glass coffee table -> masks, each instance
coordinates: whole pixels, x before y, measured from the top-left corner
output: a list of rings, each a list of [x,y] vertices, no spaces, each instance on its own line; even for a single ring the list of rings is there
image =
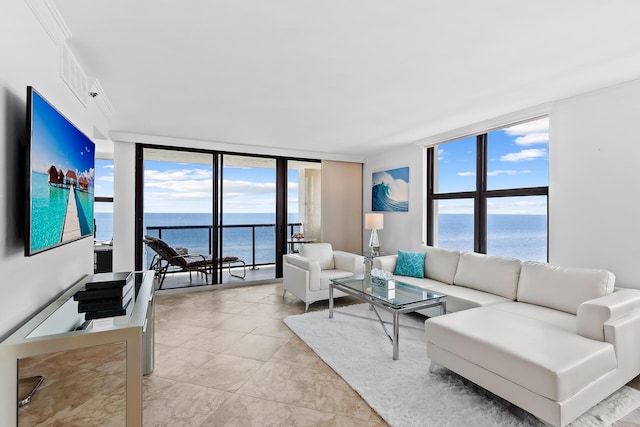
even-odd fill
[[[339,279],[331,279],[329,290],[329,318],[333,318],[334,306],[334,288],[368,303],[376,315],[393,346],[393,360],[399,360],[399,314],[439,306],[442,315],[446,313],[446,295],[428,290],[396,280],[387,281],[372,277],[368,274]],[[393,335],[389,334],[385,324],[376,308],[380,308],[392,313],[393,321]]]

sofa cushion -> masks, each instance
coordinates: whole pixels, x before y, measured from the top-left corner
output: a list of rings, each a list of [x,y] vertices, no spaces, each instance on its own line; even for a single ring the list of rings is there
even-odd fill
[[[567,312],[575,315],[579,307],[583,302],[610,294],[614,289],[615,276],[606,270],[596,269],[561,267],[539,262],[527,261],[522,264],[517,296],[518,301],[539,305]]]
[[[411,252],[398,250],[398,257],[393,275],[414,277],[419,278],[423,278],[424,276],[425,252]]]
[[[337,270],[320,270],[320,278],[319,283],[320,287],[319,290],[330,289],[329,286],[331,279],[347,278],[355,275],[351,271]],[[313,290],[317,290],[319,289],[310,289]]]
[[[508,301],[492,305],[492,309],[503,311],[534,319],[545,322],[568,332],[576,332],[577,317],[572,314],[542,306],[513,301]]]
[[[433,289],[446,295],[446,304],[447,312],[455,312],[463,310],[511,301],[504,297],[475,289],[452,285],[445,285],[444,288]]]
[[[300,256],[319,262],[321,270],[328,270],[336,268],[335,267],[332,246],[328,243],[310,243],[301,245],[299,252]]]
[[[460,255],[460,251],[451,250],[429,246],[422,247],[426,253],[425,262],[425,273],[424,277],[439,281],[450,285],[454,283],[454,278],[458,265]]]
[[[501,296],[512,300],[516,299],[519,278],[521,266],[521,262],[518,259],[486,255],[470,252],[465,252],[461,254],[453,284],[482,291]]]
[[[468,310],[428,319],[425,323],[428,353],[431,345],[439,347],[531,391],[554,401],[562,401],[574,395],[596,379],[616,369],[617,363],[613,345],[583,337],[573,332],[566,331],[546,322],[503,311],[490,306]]]
[[[426,278],[417,278],[406,276],[392,276],[396,281],[396,283],[401,282],[415,286],[425,289],[430,290],[441,293],[445,293],[449,286],[438,281]]]

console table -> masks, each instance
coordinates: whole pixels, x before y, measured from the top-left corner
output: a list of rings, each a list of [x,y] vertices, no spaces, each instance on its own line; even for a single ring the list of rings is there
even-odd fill
[[[129,280],[135,280],[135,299],[125,315],[86,322],[84,313],[78,313],[77,303],[72,297],[93,276],[87,275],[74,284],[54,301],[37,313],[15,332],[0,343],[0,426],[16,426],[18,422],[17,418],[18,360],[23,358],[111,343],[126,343],[126,426],[131,427],[142,427],[142,376],[153,371],[154,331],[154,299],[153,272],[135,272]]]

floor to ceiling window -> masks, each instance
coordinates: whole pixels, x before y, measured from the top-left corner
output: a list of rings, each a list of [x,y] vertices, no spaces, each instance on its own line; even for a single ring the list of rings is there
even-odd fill
[[[173,248],[195,254],[211,255],[211,239],[213,219],[213,170],[212,155],[204,153],[150,148],[144,150],[144,169],[143,210],[144,234],[160,238]],[[144,262],[144,268],[150,268],[155,254],[152,250],[147,250]]]
[[[427,148],[427,244],[465,251],[472,251],[531,260],[546,261],[548,257],[547,239],[548,193],[548,118],[541,118],[441,144]]]
[[[260,279],[275,278],[276,248],[276,160],[271,158],[226,154],[220,156],[221,173],[219,183],[220,204],[219,211],[220,238],[221,246],[220,257],[234,256],[241,259],[254,270],[261,269]]]
[[[171,246],[192,253],[205,254],[216,261],[236,257],[245,263],[246,271],[241,264],[214,263],[216,268],[212,283],[235,281],[246,274],[246,280],[266,280],[281,276],[282,255],[290,249],[290,240],[294,234],[320,238],[320,162],[302,160],[151,146],[139,146],[139,154],[138,193],[142,202],[138,208],[142,221],[138,235],[142,268],[150,268],[155,252],[145,249],[142,240],[143,234],[160,238]]]

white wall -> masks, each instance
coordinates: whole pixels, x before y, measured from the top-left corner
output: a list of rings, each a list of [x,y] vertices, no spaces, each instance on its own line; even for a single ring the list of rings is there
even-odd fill
[[[114,202],[113,225],[113,271],[129,271],[135,269],[135,144],[124,142],[114,142]]]
[[[25,192],[21,184],[26,173],[22,164],[24,149],[19,144],[25,140],[26,108],[26,86],[32,85],[88,136],[92,136],[94,127],[106,130],[106,121],[92,102],[86,108],[74,96],[59,76],[59,61],[60,49],[47,34],[24,0],[3,0],[0,21],[0,168],[2,175],[0,185],[0,296],[0,337],[5,335],[25,319],[84,275],[93,271],[93,241],[89,237],[27,258],[24,254]]]
[[[596,267],[608,269],[616,275],[616,286],[640,288],[640,264],[639,260],[640,230],[640,130],[638,123],[640,116],[640,79],[628,83],[586,94],[556,103],[553,109],[550,122],[550,213],[549,217],[550,237],[550,262],[562,265]]]
[[[550,114],[549,183],[549,263],[565,266],[603,268],[611,271],[617,276],[617,286],[640,288],[640,264],[638,260],[640,240],[640,204],[637,200],[640,196],[640,132],[637,125],[640,114],[640,79],[628,83],[595,91],[568,99],[550,103],[545,107]],[[408,213],[385,213],[384,229],[379,232],[383,251],[394,253],[397,249],[418,250],[422,242],[422,216],[424,211],[423,188],[423,156],[421,147],[410,145],[404,149],[382,154],[366,161],[364,168],[363,193],[364,212],[371,212],[371,173],[404,166],[410,166],[410,197]],[[532,116],[541,114],[541,109],[532,109]],[[365,231],[363,245],[367,245],[369,233]],[[483,124],[469,124],[480,130]],[[493,120],[485,129],[496,127]],[[521,116],[514,116],[512,120],[522,120]],[[510,124],[506,116],[503,125]]]
[[[382,252],[391,253],[396,253],[398,249],[409,250],[418,250],[423,243],[422,236],[422,221],[425,201],[423,199],[423,149],[411,143],[404,148],[395,150],[367,160],[363,169],[363,225],[364,223],[364,213],[372,212],[371,194],[372,190],[372,173],[409,166],[409,212],[383,212],[384,218],[384,229],[378,231]],[[370,236],[370,230],[364,230],[363,237],[363,249],[368,247]]]

